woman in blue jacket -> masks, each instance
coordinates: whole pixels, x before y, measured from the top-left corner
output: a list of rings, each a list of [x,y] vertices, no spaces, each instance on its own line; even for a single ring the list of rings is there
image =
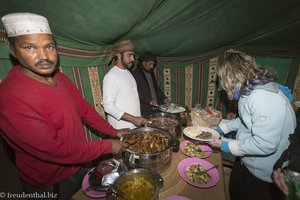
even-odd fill
[[[258,66],[254,58],[242,52],[238,52],[233,50],[229,50],[223,62],[218,69],[218,74],[222,88],[226,91],[229,100],[233,100],[238,101],[238,118],[232,120],[228,122],[219,124],[217,127],[218,132],[225,134],[236,130],[236,139],[230,140],[223,138],[214,140],[210,144],[215,147],[219,147],[222,151],[231,153],[237,157],[231,172],[229,189],[231,200],[259,200],[257,199],[270,200],[279,199],[284,196],[272,182],[272,173],[274,164],[289,144],[288,135],[293,133],[296,125],[296,120],[294,111],[290,103],[292,96],[288,88],[275,82],[275,76],[272,71]]]

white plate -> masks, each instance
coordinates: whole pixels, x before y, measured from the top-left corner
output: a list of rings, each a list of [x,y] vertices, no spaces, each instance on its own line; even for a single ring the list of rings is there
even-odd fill
[[[295,101],[294,104],[298,107],[300,107],[300,101]]]
[[[220,123],[227,123],[231,120],[226,119],[222,119]]]
[[[215,130],[207,127],[199,126],[189,126],[191,127],[186,127],[183,131],[184,135],[185,135],[190,138],[195,140],[202,141],[212,141],[214,139],[220,138],[220,134]],[[204,131],[212,133],[212,137],[209,139],[203,139],[195,137],[197,136],[203,131]]]

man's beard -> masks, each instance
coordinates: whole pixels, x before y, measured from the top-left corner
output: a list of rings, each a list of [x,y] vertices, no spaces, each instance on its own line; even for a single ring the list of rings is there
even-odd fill
[[[121,61],[124,67],[125,68],[129,70],[131,69],[134,63],[133,61],[131,62],[125,62],[123,58],[122,59]]]

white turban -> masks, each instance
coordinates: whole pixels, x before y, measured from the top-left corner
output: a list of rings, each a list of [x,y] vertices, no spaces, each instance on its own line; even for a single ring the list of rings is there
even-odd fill
[[[52,33],[49,26],[48,21],[46,18],[40,15],[29,13],[12,13],[6,15],[2,17],[2,21],[6,31],[8,37],[14,37],[22,35],[37,34],[52,34]]]

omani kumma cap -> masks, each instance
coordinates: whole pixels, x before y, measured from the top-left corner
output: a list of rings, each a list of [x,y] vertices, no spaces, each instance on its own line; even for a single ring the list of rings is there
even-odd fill
[[[43,16],[31,13],[12,13],[6,15],[2,17],[2,22],[7,33],[8,37],[14,37],[22,35],[39,34],[52,34],[48,22],[48,20],[44,17]]]

